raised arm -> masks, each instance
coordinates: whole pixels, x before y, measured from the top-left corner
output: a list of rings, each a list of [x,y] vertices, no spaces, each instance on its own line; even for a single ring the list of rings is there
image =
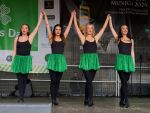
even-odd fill
[[[16,54],[16,47],[18,38],[17,36],[14,40],[14,49],[12,55],[12,59],[14,59],[14,57]]]
[[[112,23],[112,19],[110,15],[109,24],[109,26],[112,33],[116,41],[117,40],[118,42],[118,35],[115,30]]]
[[[74,10],[74,24],[79,38],[82,44],[84,44],[85,38],[85,37],[81,32],[77,23],[76,12]]]
[[[38,30],[42,20],[43,16],[42,12],[41,12],[39,17],[38,22],[35,28],[31,34],[29,36],[29,41],[31,44]]]
[[[103,26],[100,30],[95,36],[95,39],[97,43],[99,39],[100,40],[106,28],[109,21],[109,16],[108,14],[104,24],[103,25]]]
[[[132,38],[131,42],[132,40],[132,46],[131,51],[131,55],[133,59],[134,64],[135,66],[135,58],[134,45],[134,40]]]
[[[45,21],[46,27],[48,33],[48,37],[50,42],[52,41],[52,34],[49,22],[47,17],[47,13],[46,15],[45,11],[43,11]]]
[[[71,15],[71,16],[67,27],[64,33],[64,37],[67,38],[68,35],[72,24],[74,12],[72,10]]]

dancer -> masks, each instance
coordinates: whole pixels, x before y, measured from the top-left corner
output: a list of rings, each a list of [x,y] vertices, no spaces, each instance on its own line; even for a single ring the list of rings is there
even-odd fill
[[[118,72],[121,82],[120,95],[120,107],[124,107],[127,108],[129,107],[128,94],[128,85],[127,83],[130,77],[130,74],[135,71],[135,63],[134,46],[134,42],[130,35],[129,34],[128,30],[128,26],[124,24],[120,26],[119,33],[117,34],[113,27],[112,22],[111,16],[110,15],[109,25],[112,33],[114,37],[118,44],[119,52],[116,57],[115,68]]]
[[[89,107],[94,105],[93,100],[93,87],[92,82],[95,76],[96,72],[99,68],[100,67],[98,55],[97,50],[97,44],[98,42],[101,38],[107,26],[109,20],[108,15],[103,26],[97,34],[95,35],[94,25],[89,23],[89,24],[86,25],[86,30],[85,34],[82,34],[81,30],[80,30],[78,25],[77,22],[76,13],[74,10],[74,22],[76,30],[80,40],[83,47],[83,53],[80,57],[80,62],[79,67],[83,72],[84,76],[86,80],[85,90],[85,94],[84,105],[88,105]]]
[[[12,57],[13,55],[12,70],[15,74],[16,73],[18,81],[19,95],[18,103],[19,102],[24,102],[24,96],[26,84],[29,73],[32,69],[32,57],[30,55],[31,48],[32,44],[32,42],[38,30],[42,20],[43,15],[41,12],[39,18],[38,23],[32,33],[30,35],[30,30],[28,25],[26,24],[22,24],[20,31],[19,37],[18,35],[14,40],[14,48],[13,53]]]
[[[48,32],[48,36],[50,44],[51,44],[52,54],[49,54],[48,60],[47,67],[49,71],[50,79],[51,77],[51,82],[50,89],[52,102],[54,105],[58,105],[58,101],[57,97],[59,88],[60,81],[64,71],[67,69],[66,61],[65,57],[63,53],[64,53],[64,48],[66,40],[67,37],[71,27],[73,19],[73,13],[71,13],[71,15],[69,23],[64,33],[62,33],[62,28],[60,24],[55,25],[53,31],[54,32],[51,32],[50,27],[46,13],[43,10],[43,12],[45,19],[46,27]]]

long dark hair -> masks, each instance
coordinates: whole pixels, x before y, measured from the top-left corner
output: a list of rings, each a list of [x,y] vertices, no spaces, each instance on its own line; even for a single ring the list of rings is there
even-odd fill
[[[127,36],[131,41],[132,37],[130,33],[129,27],[125,24],[123,24],[119,27],[118,38],[118,42],[122,36],[121,29],[122,26],[127,26],[128,30]]]
[[[54,27],[52,34],[52,40],[54,40],[56,35],[55,33],[56,27],[60,26],[59,27],[61,28],[61,32],[60,37],[65,44],[65,38],[62,32],[63,30],[62,31],[62,26],[60,24],[56,24]]]
[[[30,28],[28,24],[22,24],[20,30],[19,37],[23,35],[22,34],[21,28],[24,26],[22,25],[26,25],[27,26],[29,31],[28,30],[27,36],[31,35],[30,34]]]

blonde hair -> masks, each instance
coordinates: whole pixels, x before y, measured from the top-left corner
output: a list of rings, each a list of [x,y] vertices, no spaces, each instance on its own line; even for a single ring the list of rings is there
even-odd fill
[[[87,35],[87,26],[90,26],[88,25],[92,26],[93,30],[93,34],[92,35],[94,38],[95,34],[95,28],[93,24],[89,23],[87,24],[86,24],[84,32],[85,38]]]

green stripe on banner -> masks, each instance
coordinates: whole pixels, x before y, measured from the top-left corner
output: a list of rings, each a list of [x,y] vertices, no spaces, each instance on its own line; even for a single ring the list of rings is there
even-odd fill
[[[48,73],[48,71],[46,67],[44,66],[33,66],[32,71],[29,73]],[[12,72],[11,69],[11,65],[5,64],[1,64],[0,67],[0,71],[11,72]]]

